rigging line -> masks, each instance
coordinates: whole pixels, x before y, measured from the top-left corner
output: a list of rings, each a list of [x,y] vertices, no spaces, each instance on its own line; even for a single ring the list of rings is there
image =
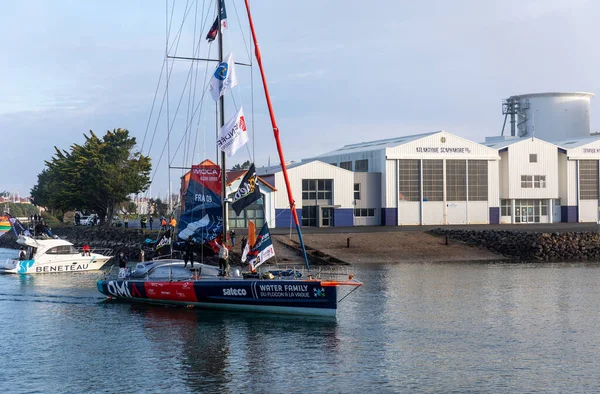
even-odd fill
[[[178,31],[170,47],[168,41],[167,42],[167,53],[171,51],[172,50],[174,45],[179,45],[179,41],[181,37],[182,33],[183,27],[188,16],[191,11],[192,7],[192,5],[191,4],[188,10],[189,0],[187,0],[184,10],[184,16],[181,23]],[[169,30],[168,34],[170,34],[170,28],[169,26]],[[174,2],[173,4],[173,9],[174,7]],[[194,2],[197,0],[193,0]],[[171,15],[172,19],[173,15]],[[167,36],[168,40],[169,36]]]
[[[162,114],[162,110],[164,106],[165,101],[168,97],[168,83],[172,74],[175,62],[172,63],[170,70],[168,67],[168,57],[166,57],[165,60],[167,67],[166,85],[161,104],[157,118],[153,134],[150,145],[148,149],[149,155],[157,132],[160,119],[160,115]],[[161,153],[159,160],[154,170],[154,174],[151,179],[153,180],[160,165],[164,151],[164,146],[163,148],[163,153]],[[180,40],[180,35],[177,41],[177,45],[175,49],[175,53],[177,51]],[[167,135],[167,146],[170,136],[170,130],[168,130]],[[167,125],[169,121],[167,112]],[[168,11],[168,0],[167,1],[167,13]]]
[[[195,4],[194,21],[193,35],[192,48],[192,53],[195,53],[196,44],[197,15],[198,17],[198,3],[196,0]],[[192,99],[192,87],[194,83],[194,80],[192,76],[192,82],[190,85],[188,93],[188,99],[187,103],[186,118],[188,122],[189,120],[190,107]],[[183,154],[183,158],[182,165],[184,168],[187,163],[187,158],[189,150],[184,150]],[[189,134],[187,132],[184,134],[187,138],[187,146],[189,146],[189,142],[190,138]],[[191,63],[190,67],[193,71],[194,65],[195,64]],[[181,175],[183,176],[184,173],[182,168]]]
[[[252,56],[248,47],[246,43],[246,39],[242,26],[237,9],[236,4],[235,6],[235,1],[230,2],[233,4],[235,12],[236,17],[240,28],[240,32],[242,36],[242,40],[244,44],[246,51],[247,55],[251,62]]]
[[[197,56],[200,52],[201,43],[203,42],[203,33],[205,29],[208,18],[208,13],[205,12],[206,1],[203,1],[202,10],[201,15],[206,15],[203,20],[201,24],[200,33],[197,39],[197,44],[195,49],[194,56]],[[193,118],[189,118],[189,122],[190,126],[189,131],[188,149],[187,150],[192,152],[192,159],[189,164],[193,164],[193,159],[195,155],[195,151],[197,140],[197,136],[198,128],[196,128],[196,134],[194,143],[193,147],[190,143],[193,127]],[[193,91],[191,107],[194,108],[195,104],[196,97],[198,84],[198,79],[199,65],[195,63],[195,72],[193,84]],[[210,55],[210,45],[208,48],[208,52]],[[200,122],[200,115],[198,119],[198,125]],[[189,153],[187,156],[189,157]]]
[[[188,116],[188,122],[186,122],[186,126],[184,134],[174,154],[175,155],[177,154],[185,138],[185,136],[191,128],[193,120],[193,117],[196,117],[194,113],[191,121]],[[174,119],[171,125],[171,130],[175,121],[175,118],[178,112],[183,98],[183,93],[180,99]],[[192,69],[191,68],[189,73],[188,71],[188,77],[185,84],[187,87],[187,84],[190,79]],[[172,163],[169,157],[169,167]],[[204,97],[205,91],[204,90],[202,97],[203,99]],[[206,79],[206,75],[205,73],[205,77]],[[184,88],[185,90],[185,85]]]
[[[154,95],[151,107],[150,113],[146,127],[143,140],[140,151],[144,152],[143,151],[143,148],[145,143],[149,127],[154,109],[155,104],[160,85],[165,67],[165,61],[163,61],[158,81]]]

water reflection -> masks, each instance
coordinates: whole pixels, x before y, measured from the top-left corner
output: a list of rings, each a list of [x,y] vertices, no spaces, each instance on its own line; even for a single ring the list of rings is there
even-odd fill
[[[301,347],[308,353],[318,353],[318,358],[324,363],[338,363],[337,353],[339,342],[337,335],[337,323],[335,318],[310,318],[298,316],[279,316],[268,314],[237,313],[155,305],[130,304],[130,313],[143,321],[144,334],[153,344],[153,351],[164,353],[178,349],[177,368],[182,374],[183,380],[191,391],[199,390],[220,391],[227,391],[243,382],[250,387],[260,387],[273,381],[280,381],[287,368],[296,368],[298,361],[289,359],[298,353],[297,347]]]

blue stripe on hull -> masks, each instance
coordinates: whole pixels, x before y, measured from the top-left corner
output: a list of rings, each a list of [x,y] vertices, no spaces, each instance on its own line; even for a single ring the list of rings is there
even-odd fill
[[[121,299],[150,303],[186,305],[192,305],[204,308],[291,314],[327,316],[335,316],[337,305],[337,287],[324,287],[317,281],[297,281],[287,280],[281,281],[221,280],[207,280],[172,282],[165,282],[114,280],[100,280],[97,284],[99,291],[103,294]]]

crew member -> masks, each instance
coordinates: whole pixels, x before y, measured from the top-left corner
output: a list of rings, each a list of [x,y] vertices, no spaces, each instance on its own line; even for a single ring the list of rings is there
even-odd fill
[[[219,248],[219,276],[229,276],[229,261],[228,263],[229,252],[226,245],[225,241],[222,241],[221,245],[217,244]]]

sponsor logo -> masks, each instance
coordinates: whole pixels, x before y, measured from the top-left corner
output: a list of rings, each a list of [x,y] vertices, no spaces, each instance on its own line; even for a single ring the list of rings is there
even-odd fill
[[[194,200],[195,202],[210,203],[212,202],[212,197],[211,195],[199,194],[195,194],[194,196]]]
[[[228,296],[246,296],[247,294],[246,290],[244,289],[226,288],[227,289],[223,289],[223,295]]]
[[[218,171],[216,169],[212,168],[194,168],[193,171],[194,174],[207,175],[219,175]]]
[[[45,266],[35,266],[36,273],[57,272],[77,271],[82,270],[87,270],[90,264],[72,264],[70,265]]]
[[[217,79],[221,81],[225,80],[227,76],[228,70],[228,63],[226,62],[221,62],[215,71],[214,76]]]
[[[131,292],[130,292],[126,281],[109,281],[107,284],[107,291],[112,295],[118,297],[123,297],[132,298]]]
[[[321,288],[314,288],[313,290],[315,298],[316,297],[325,297],[325,290],[322,286]]]

